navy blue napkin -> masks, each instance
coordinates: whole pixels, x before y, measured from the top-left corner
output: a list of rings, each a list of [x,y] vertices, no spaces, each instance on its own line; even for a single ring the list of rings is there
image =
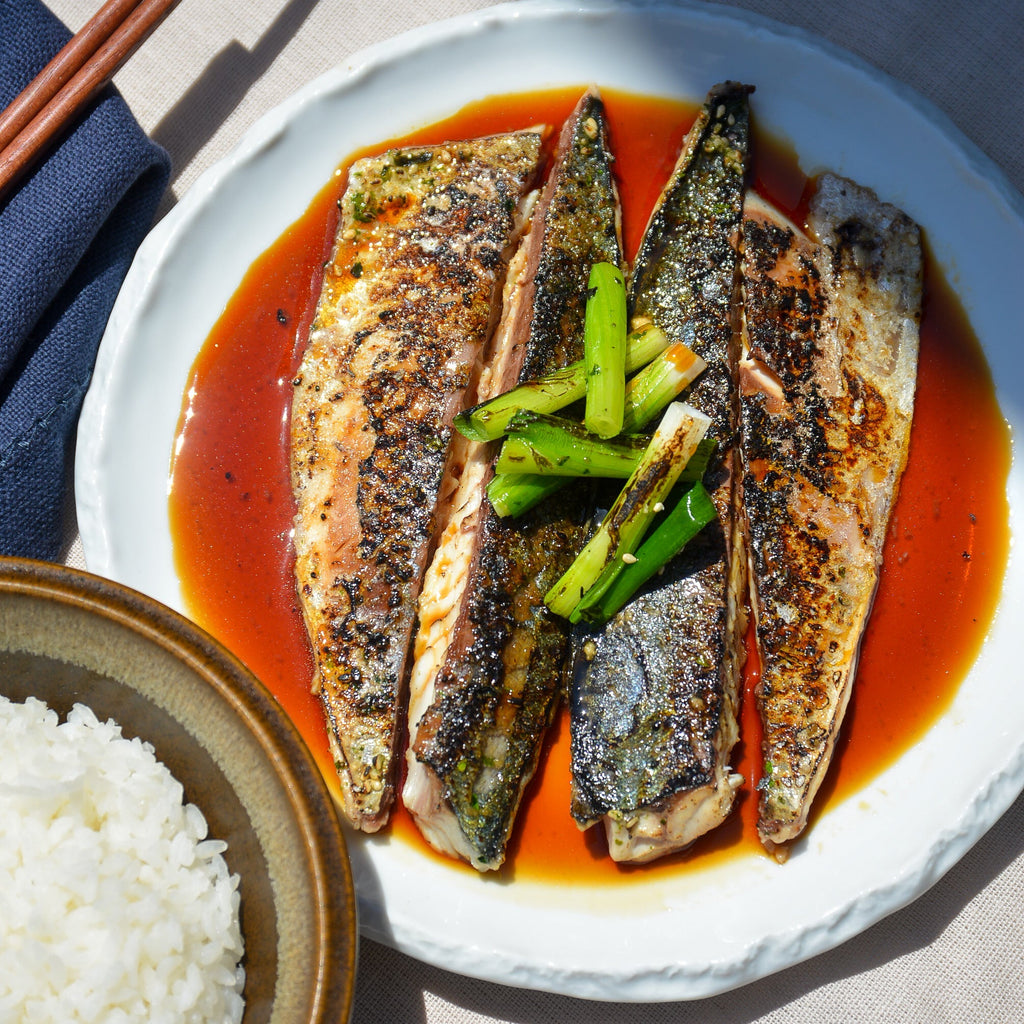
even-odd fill
[[[138,245],[149,228],[171,172],[167,153],[147,139],[116,90],[108,86],[57,148],[0,205],[0,554],[57,560],[60,555],[75,428],[105,323]],[[0,109],[8,105],[70,38],[70,32],[38,0],[0,0]]]

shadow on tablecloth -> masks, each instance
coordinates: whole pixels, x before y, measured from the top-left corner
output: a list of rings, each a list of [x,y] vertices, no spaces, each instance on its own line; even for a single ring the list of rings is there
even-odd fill
[[[316,4],[316,0],[288,0],[251,50],[235,39],[217,53],[187,90],[155,127],[150,136],[170,153],[175,175],[187,166],[239,104],[250,89],[263,75],[289,42],[298,32]],[[177,200],[173,183],[159,211],[159,216],[165,215]]]

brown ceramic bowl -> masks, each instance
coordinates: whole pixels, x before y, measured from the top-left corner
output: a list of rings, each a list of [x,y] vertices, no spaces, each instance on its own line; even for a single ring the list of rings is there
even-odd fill
[[[208,820],[210,835],[228,842],[227,867],[240,876],[240,922],[245,944],[245,1024],[334,1024],[350,1020],[356,959],[356,909],[350,867],[338,815],[318,769],[301,737],[269,692],[221,645],[181,616],[143,595],[89,574],[46,563],[0,557],[0,693],[17,702],[34,695],[63,715],[78,701],[89,705],[101,720],[112,716],[126,735],[148,741]]]

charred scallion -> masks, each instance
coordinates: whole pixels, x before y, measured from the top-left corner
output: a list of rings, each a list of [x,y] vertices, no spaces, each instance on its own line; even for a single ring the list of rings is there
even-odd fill
[[[523,384],[459,414],[455,419],[455,427],[465,436],[473,440],[484,441],[496,439],[504,433],[511,418],[517,411],[526,410],[548,413],[555,413],[583,397],[586,391],[586,370],[584,361],[580,360],[560,369]],[[626,351],[626,373],[633,373],[650,362],[670,344],[662,331],[647,321],[638,325],[627,338]]]
[[[582,599],[570,615],[574,622],[582,619],[598,624],[605,622],[618,612],[648,580],[681,551],[697,533],[716,518],[717,513],[709,495],[702,483],[698,481],[682,494],[674,506],[638,548],[633,559],[622,563],[605,586],[595,586]]]
[[[597,263],[592,266],[589,278],[584,330],[584,352],[586,371],[586,401],[584,423],[588,430],[602,438],[613,437],[621,432],[625,383],[625,355],[627,327],[625,279],[618,267],[609,263]]]
[[[675,342],[662,352],[626,384],[622,428],[623,433],[632,433],[639,430],[656,417],[665,406],[676,398],[706,367],[705,361],[681,342]]]
[[[584,596],[599,580],[607,567],[632,556],[661,503],[673,488],[710,425],[709,417],[680,401],[669,405],[639,463],[594,535],[559,581],[546,595],[545,602],[552,611],[568,618]]]
[[[702,480],[710,460],[718,444],[714,439],[704,438],[700,442],[679,478],[678,484],[691,484]]]
[[[494,476],[487,488],[487,494],[498,516],[519,516],[547,497],[571,483],[571,477],[550,474],[503,472]],[[716,445],[716,441],[705,438],[700,442],[679,478],[679,484],[691,484],[702,479],[708,463]],[[639,450],[633,463],[634,467],[643,453]]]
[[[649,441],[649,437],[633,435],[604,440],[596,437],[579,424],[562,418],[521,411],[509,421],[508,433],[495,464],[495,473],[525,473],[562,476],[593,476],[627,479],[634,470]]]
[[[561,489],[569,480],[565,477],[524,473],[503,473],[493,476],[486,489],[487,496],[497,515],[501,517],[517,517],[536,505],[545,498]]]

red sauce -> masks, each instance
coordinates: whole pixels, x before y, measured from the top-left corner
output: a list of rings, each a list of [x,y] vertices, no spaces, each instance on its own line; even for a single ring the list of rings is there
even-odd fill
[[[277,696],[313,750],[330,784],[337,787],[318,703],[310,693],[311,657],[294,592],[289,534],[294,514],[288,472],[288,417],[292,383],[319,292],[320,268],[331,251],[343,174],[325,186],[303,217],[254,263],[194,363],[173,474],[170,509],[176,564],[192,617],[230,647]],[[960,305],[933,264],[928,263],[917,401],[909,461],[887,541],[884,569],[836,759],[815,805],[815,817],[861,788],[922,736],[950,702],[991,623],[1008,554],[1008,431],[995,400],[989,372]],[[600,828],[581,835],[569,817],[568,727],[561,719],[552,731],[538,774],[526,795],[504,873],[589,882],[638,878],[760,850],[755,834],[756,804],[747,785],[733,818],[690,850],[642,868],[619,868],[609,860]],[[624,240],[631,256],[696,108],[690,104],[605,92],[623,205]],[[565,120],[579,95],[576,89],[483,100],[446,121],[381,145],[433,142]],[[792,155],[761,138],[754,139],[754,187],[799,220],[809,188]],[[732,763],[752,783],[758,778],[759,728],[751,694],[758,667],[751,656],[746,675],[741,742]],[[391,827],[396,835],[434,857],[400,808]]]

